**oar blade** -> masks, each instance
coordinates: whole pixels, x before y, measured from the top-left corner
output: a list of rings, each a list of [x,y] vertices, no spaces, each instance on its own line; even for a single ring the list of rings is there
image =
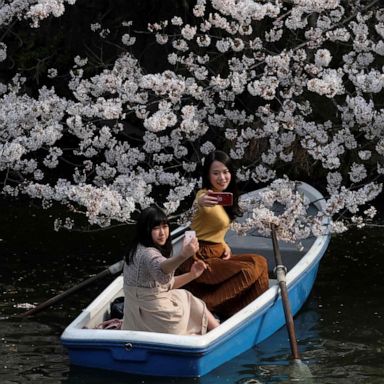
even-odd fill
[[[313,380],[314,378],[309,367],[302,360],[298,359],[293,359],[290,365],[290,369],[289,376],[292,381],[296,381],[302,383],[311,384],[315,382]]]

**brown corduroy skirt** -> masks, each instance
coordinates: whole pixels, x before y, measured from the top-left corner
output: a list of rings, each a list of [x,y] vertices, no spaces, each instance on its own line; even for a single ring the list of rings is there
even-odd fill
[[[202,299],[210,310],[222,317],[226,318],[232,315],[251,302],[268,289],[269,284],[268,279],[268,269],[267,260],[262,256],[255,254],[246,254],[232,255],[231,258],[225,260],[221,258],[224,252],[224,247],[222,244],[203,242],[199,242],[200,248],[197,257],[205,261],[208,267],[199,278],[196,279],[183,288],[190,290],[194,295]],[[188,272],[194,260],[190,257],[179,269],[180,273]]]

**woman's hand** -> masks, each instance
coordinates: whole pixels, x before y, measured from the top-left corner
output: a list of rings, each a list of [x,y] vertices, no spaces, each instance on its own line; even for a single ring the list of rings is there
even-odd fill
[[[208,192],[202,194],[199,198],[198,200],[198,204],[203,207],[212,207],[218,204],[218,202],[217,198],[210,194],[214,191],[210,190],[206,191]]]
[[[179,275],[175,276],[174,279],[174,283],[172,288],[175,289],[182,287],[200,276],[205,271],[203,270],[209,269],[209,266],[205,264],[202,260],[196,260],[192,265],[189,272]]]
[[[225,250],[222,256],[220,257],[224,260],[230,259],[231,257],[231,250],[229,246],[225,243],[224,246]]]
[[[198,260],[194,262],[191,267],[190,272],[193,275],[194,279],[198,278],[207,268],[207,266],[202,260]]]
[[[198,238],[192,238],[191,241],[183,245],[181,252],[182,257],[185,259],[187,259],[194,255],[199,249],[199,243],[197,239]]]
[[[194,255],[199,249],[199,244],[197,238],[193,238],[191,241],[186,244],[183,243],[181,251],[177,256],[167,258],[161,262],[160,267],[164,273],[172,273],[186,260]],[[182,282],[180,278],[179,278],[177,283],[175,283],[175,287],[180,287],[188,282]]]

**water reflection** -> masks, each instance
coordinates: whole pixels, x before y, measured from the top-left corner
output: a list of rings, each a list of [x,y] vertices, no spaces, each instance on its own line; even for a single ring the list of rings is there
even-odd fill
[[[93,234],[52,233],[52,221],[46,214],[20,203],[10,207],[0,201],[0,316],[0,382],[9,384],[36,382],[40,383],[91,384],[107,383],[154,384],[174,384],[275,383],[298,382],[291,378],[290,352],[287,332],[284,328],[255,348],[250,350],[201,378],[152,378],[131,376],[70,366],[66,352],[58,338],[67,324],[109,283],[110,279],[106,279],[79,292],[30,319],[18,319],[11,316],[25,310],[16,306],[27,303],[39,303],[69,288],[118,260],[125,246],[129,232],[129,228]],[[384,304],[383,299],[384,237],[379,229],[352,232],[332,239],[330,247],[320,266],[319,274],[313,291],[304,308],[295,319],[295,323],[301,357],[308,366],[316,384],[361,384],[384,383]]]

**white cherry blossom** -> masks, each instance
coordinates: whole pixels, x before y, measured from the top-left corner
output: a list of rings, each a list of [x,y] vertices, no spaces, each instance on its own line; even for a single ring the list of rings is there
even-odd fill
[[[137,210],[157,201],[172,215],[178,216],[193,199],[194,191],[202,183],[196,170],[203,157],[216,149],[225,149],[238,166],[237,175],[240,181],[251,188],[266,184],[265,192],[249,211],[249,220],[245,226],[236,226],[241,233],[255,226],[268,236],[271,222],[278,225],[280,238],[296,242],[308,236],[344,231],[351,225],[362,226],[375,215],[375,210],[366,208],[382,191],[384,143],[382,128],[384,124],[383,92],[384,14],[380,3],[358,4],[359,12],[354,12],[353,4],[336,0],[294,0],[289,2],[245,0],[196,0],[188,21],[178,15],[151,23],[144,35],[162,47],[165,70],[145,66],[127,50],[135,46],[140,34],[133,22],[122,22],[122,33],[113,42],[114,30],[95,22],[90,25],[95,37],[123,49],[118,56],[106,58],[109,64],[100,69],[94,67],[94,56],[87,51],[73,58],[72,67],[56,69],[57,63],[47,61],[46,74],[50,85],[64,76],[69,79],[65,91],[42,85],[34,94],[28,92],[28,83],[24,73],[11,73],[12,80],[0,83],[0,169],[2,177],[2,192],[14,196],[22,194],[41,201],[44,208],[56,202],[70,208],[71,212],[84,215],[90,224],[106,227],[118,222],[131,222]],[[3,2],[0,6],[0,26],[5,30],[25,21],[37,29],[49,16],[51,25],[58,25],[68,6],[77,7],[76,0],[22,0]],[[310,220],[306,212],[309,202],[301,200],[294,183],[283,177],[286,172],[291,177],[316,178],[325,196],[327,209]],[[13,49],[5,32],[0,47],[0,61],[11,68]],[[71,217],[57,222],[56,227],[71,228],[77,223]],[[278,203],[284,207],[284,214],[277,215],[272,208]],[[329,226],[323,226],[324,218],[328,218]]]

